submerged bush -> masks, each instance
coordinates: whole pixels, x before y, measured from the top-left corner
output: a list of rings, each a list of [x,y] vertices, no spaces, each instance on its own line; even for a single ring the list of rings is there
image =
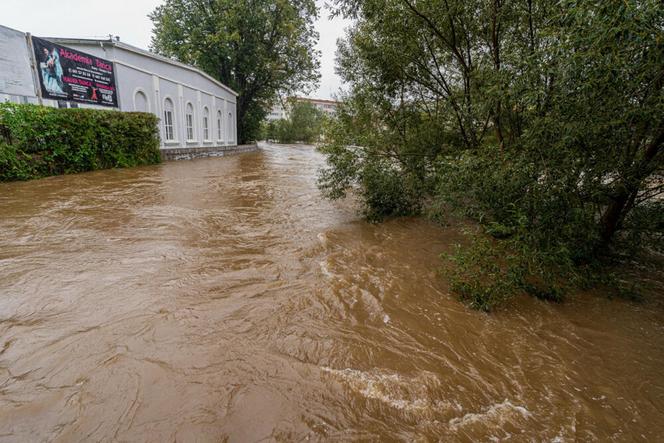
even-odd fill
[[[384,217],[418,212],[423,208],[443,219],[452,212],[473,219],[480,227],[471,246],[457,251],[454,258],[454,288],[477,309],[490,309],[515,294],[525,292],[546,300],[560,300],[569,288],[598,278],[590,275],[616,257],[627,257],[643,245],[661,248],[664,229],[664,74],[664,11],[659,0],[490,2],[485,0],[336,0],[337,12],[356,19],[338,48],[338,70],[350,88],[326,137],[328,167],[322,171],[320,185],[326,195],[335,199],[351,189],[364,200],[367,215]]]
[[[31,105],[0,104],[0,181],[20,180],[102,169],[160,163],[158,120],[152,113],[130,113],[85,109],[61,109]]]

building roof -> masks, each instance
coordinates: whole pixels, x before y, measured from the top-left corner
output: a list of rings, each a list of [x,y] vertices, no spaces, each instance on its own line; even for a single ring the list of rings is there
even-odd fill
[[[99,45],[103,46],[107,45],[115,47],[139,54],[147,57],[192,71],[197,73],[236,96],[239,94],[229,87],[197,68],[192,66],[152,52],[123,42],[110,39],[95,39],[73,38],[47,37],[42,37],[47,40],[62,44]]]
[[[302,101],[306,101],[320,103],[325,103],[337,105],[341,103],[340,101],[330,100],[326,99],[322,99],[303,97],[296,97],[297,100]]]
[[[0,28],[2,28],[19,33],[24,34],[22,31],[14,29],[14,28],[9,27],[2,25],[0,25]]]

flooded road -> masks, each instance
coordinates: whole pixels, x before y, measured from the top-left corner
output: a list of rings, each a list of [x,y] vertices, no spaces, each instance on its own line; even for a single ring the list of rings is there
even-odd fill
[[[0,185],[0,441],[228,441],[233,442],[270,441],[664,441],[664,307],[654,299],[640,304],[583,294],[560,306],[523,298],[510,310],[489,315],[469,310],[457,301],[438,272],[440,255],[460,240],[457,233],[417,219],[401,219],[374,226],[361,221],[349,202],[333,203],[322,199],[314,183],[323,158],[308,147],[267,147],[261,152],[232,157],[168,163],[151,167],[104,171]]]

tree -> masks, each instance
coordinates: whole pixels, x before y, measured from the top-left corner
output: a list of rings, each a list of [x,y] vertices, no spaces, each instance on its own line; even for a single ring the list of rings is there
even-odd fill
[[[286,105],[288,109],[288,118],[272,121],[264,125],[266,138],[270,140],[276,140],[280,143],[292,143],[296,142],[311,143],[319,141],[325,120],[325,114],[310,103],[293,98],[288,100]]]
[[[318,81],[319,55],[315,48],[318,37],[314,24],[318,11],[314,0],[166,0],[164,4],[156,8],[150,16],[154,24],[151,48],[158,53],[198,67],[213,77],[237,91],[238,138],[242,144],[257,138],[260,125],[278,93],[288,93],[313,87]]]
[[[310,103],[294,99],[289,103],[290,111],[288,118],[291,127],[292,139],[298,141],[309,143],[317,142],[320,138],[324,119],[324,113]]]
[[[374,218],[436,209],[438,215],[454,210],[474,219],[499,242],[476,242],[487,253],[463,253],[457,256],[457,265],[475,268],[461,274],[457,288],[484,309],[510,291],[504,282],[542,297],[558,298],[564,282],[577,280],[579,270],[611,254],[625,254],[638,238],[662,239],[664,174],[664,9],[658,0],[567,1],[539,0],[337,0],[337,12],[356,18],[356,23],[339,46],[337,67],[350,88],[325,148],[330,166],[321,175],[321,188],[331,197],[339,197],[352,188],[364,199],[367,215]],[[498,256],[505,265],[504,273],[482,260]],[[509,247],[496,254],[497,243]]]

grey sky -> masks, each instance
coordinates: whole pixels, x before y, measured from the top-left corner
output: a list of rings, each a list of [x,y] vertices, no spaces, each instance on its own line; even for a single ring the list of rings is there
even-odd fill
[[[120,36],[123,41],[146,49],[150,41],[152,24],[147,16],[162,0],[59,0],[0,0],[0,24],[41,37],[56,36],[60,37],[103,38],[111,34]],[[311,96],[330,99],[340,86],[340,81],[334,73],[334,56],[336,48],[336,39],[341,36],[348,23],[340,19],[328,20],[328,10],[322,10],[317,26],[320,36],[318,48],[322,53],[321,64],[321,72],[322,76],[320,89]],[[325,0],[317,0],[318,5],[322,6]]]
[[[329,19],[329,11],[323,7],[324,0],[317,0],[318,5],[321,7],[320,17],[317,23],[317,27],[320,37],[318,45],[318,49],[322,52],[321,63],[321,83],[318,92],[313,95],[323,98],[331,98],[341,86],[341,81],[334,71],[335,62],[336,42],[338,38],[343,37],[345,28],[350,25],[350,21],[339,18]]]

